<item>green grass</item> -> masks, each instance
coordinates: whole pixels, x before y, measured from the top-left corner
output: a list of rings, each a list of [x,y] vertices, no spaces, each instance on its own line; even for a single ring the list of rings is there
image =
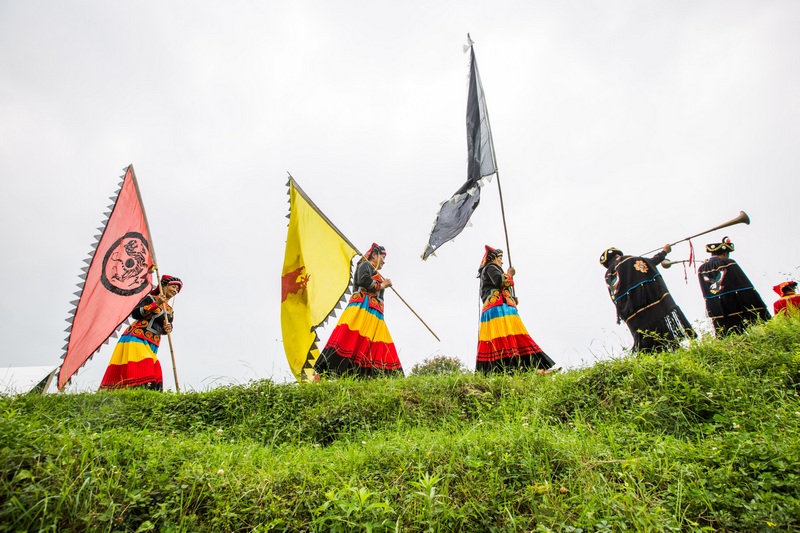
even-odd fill
[[[205,392],[176,395],[144,391],[0,398],[0,531],[476,531],[800,531],[800,318],[776,319],[727,340],[702,339],[686,350],[618,359],[551,376],[528,374],[487,378],[470,374],[369,381],[340,380],[302,386],[264,381]]]

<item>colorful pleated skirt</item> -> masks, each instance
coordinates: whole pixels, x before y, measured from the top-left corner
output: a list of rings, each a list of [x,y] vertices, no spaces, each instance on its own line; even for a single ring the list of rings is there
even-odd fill
[[[385,323],[382,302],[359,291],[352,296],[315,365],[315,371],[321,375],[338,376],[349,375],[361,377],[394,376],[403,376],[403,370],[391,336]]]
[[[519,316],[516,305],[509,305],[510,298],[494,294],[487,299],[481,313],[476,371],[487,373],[500,373],[521,370],[537,369],[546,370],[553,367],[555,363],[532,339]]]
[[[147,340],[135,336],[126,331],[121,337],[115,348],[109,365],[101,382],[100,389],[109,389],[131,387],[141,387],[159,390],[163,390],[163,379],[161,366],[157,356],[158,346]]]

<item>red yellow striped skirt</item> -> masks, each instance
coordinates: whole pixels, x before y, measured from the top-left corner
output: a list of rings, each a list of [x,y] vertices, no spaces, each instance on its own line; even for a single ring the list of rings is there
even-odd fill
[[[532,339],[519,316],[516,306],[507,304],[505,298],[489,298],[482,311],[479,332],[478,350],[476,362],[476,371],[487,373],[499,373],[517,370],[538,369],[548,369],[554,366],[554,362]]]
[[[385,323],[382,303],[359,291],[352,296],[315,365],[315,370],[318,374],[337,375],[353,375],[363,377],[370,377],[384,375],[403,375],[402,367],[391,336]]]
[[[141,386],[158,390],[163,390],[162,369],[157,357],[158,346],[148,341],[132,335],[127,332],[120,337],[112,355],[111,360],[100,385],[100,389],[108,389]]]

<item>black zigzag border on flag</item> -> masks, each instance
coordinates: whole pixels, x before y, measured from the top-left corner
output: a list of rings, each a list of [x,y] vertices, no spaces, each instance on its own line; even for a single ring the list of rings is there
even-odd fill
[[[318,346],[319,337],[316,333],[316,329],[326,325],[329,319],[335,317],[337,311],[342,309],[342,304],[347,302],[352,294],[353,283],[355,268],[352,263],[351,258],[350,278],[349,282],[345,290],[331,310],[320,323],[311,327],[311,331],[315,336],[313,341],[306,355],[306,360],[303,365],[302,370],[302,378],[306,381],[313,381],[314,371],[314,365],[320,354]],[[293,181],[293,177],[289,173],[289,178],[286,183],[288,200],[287,198],[288,210],[287,219],[291,219],[291,185]],[[308,202],[304,194],[301,194],[304,200]],[[299,189],[296,184],[294,188]],[[317,209],[312,205],[315,210]]]
[[[91,245],[91,249],[88,254],[87,258],[82,261],[87,265],[81,268],[82,273],[78,276],[81,280],[77,285],[79,290],[73,293],[78,298],[70,302],[72,308],[68,311],[69,317],[65,320],[69,325],[64,331],[68,334],[65,340],[66,344],[62,348],[63,354],[59,357],[62,361],[65,359],[71,338],[72,326],[74,322],[85,285],[87,275],[95,258],[95,253],[104,234],[107,228],[108,223],[116,207],[127,173],[131,165],[123,168],[123,174],[114,195],[108,198],[114,202],[106,208],[109,210],[103,213],[104,219],[101,224],[97,229],[100,233],[94,236],[94,241]],[[128,323],[130,318],[125,318],[104,341],[94,349],[89,357],[80,366],[78,370],[82,369],[99,351],[103,345],[107,345],[111,339],[117,338],[120,326]],[[70,384],[77,370],[66,380],[66,384]],[[61,365],[58,369],[59,376],[61,371]]]

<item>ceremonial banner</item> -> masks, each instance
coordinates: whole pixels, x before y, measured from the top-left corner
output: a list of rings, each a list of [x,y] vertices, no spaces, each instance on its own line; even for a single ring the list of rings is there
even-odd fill
[[[471,39],[468,46],[470,54],[470,70],[466,122],[468,151],[467,180],[450,199],[442,204],[422,257],[426,259],[441,245],[453,239],[463,230],[480,201],[480,189],[483,184],[482,179],[496,173],[497,168],[483,89],[478,70]]]
[[[319,354],[315,329],[326,321],[349,293],[352,258],[359,252],[318,209],[290,177],[289,181],[290,209],[289,222],[282,276],[281,324],[284,349],[291,369],[298,381],[310,380],[314,373],[313,366]]]
[[[116,330],[128,317],[136,305],[151,289],[151,270],[152,264],[149,234],[132,164],[127,167],[117,195],[110,198],[114,201],[106,214],[107,218],[92,246],[95,249],[85,261],[89,265],[81,269],[85,272],[80,276],[84,281],[77,285],[81,289],[74,294],[79,298],[72,303],[75,307],[70,312],[67,342],[58,375],[58,390],[62,389],[72,377],[112,335],[116,337]]]

